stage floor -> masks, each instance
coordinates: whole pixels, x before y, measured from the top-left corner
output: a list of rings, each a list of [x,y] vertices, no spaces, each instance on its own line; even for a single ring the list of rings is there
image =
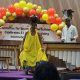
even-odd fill
[[[1,71],[0,69],[0,80],[8,79],[6,80],[10,79],[8,80],[12,79],[10,80],[15,79],[16,80],[26,78],[30,80],[34,77],[33,76],[30,72],[27,76],[24,71],[15,71],[17,70],[5,71],[7,70]]]

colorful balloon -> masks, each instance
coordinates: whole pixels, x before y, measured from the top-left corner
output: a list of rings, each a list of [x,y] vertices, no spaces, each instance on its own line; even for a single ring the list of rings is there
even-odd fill
[[[35,4],[33,4],[33,9],[35,9],[36,10],[38,6]]]
[[[8,7],[8,11],[12,13],[14,13],[16,8],[15,7],[14,5],[9,5]]]
[[[22,0],[19,2],[19,3],[20,8],[24,9],[22,8],[26,7],[26,1]]]
[[[34,8],[33,7],[33,4],[29,2],[30,3],[27,3],[26,7],[30,9]]]
[[[5,23],[6,22],[2,19],[0,19],[0,27],[4,25]]]
[[[57,30],[56,34],[59,36],[61,36],[62,32],[61,30]]]
[[[43,20],[46,21],[47,21],[49,17],[48,14],[43,14],[42,17]]]
[[[8,10],[6,13],[6,17],[8,17],[12,15]]]
[[[14,5],[16,8],[20,8],[20,7],[19,3],[15,3]]]
[[[48,22],[49,21],[51,23],[55,23],[55,17],[53,16],[49,16]]]
[[[57,17],[56,20],[56,24],[59,24],[57,25],[61,24],[62,20],[60,17]]]
[[[16,8],[15,12],[17,16],[22,16],[23,14],[23,10],[20,8]]]
[[[25,7],[24,6],[23,11],[25,14],[29,12],[29,8]]]
[[[59,24],[59,28],[61,29],[66,26],[65,22],[61,22],[63,23]]]
[[[36,15],[36,11],[33,9],[32,8],[29,12],[29,16]]]
[[[57,24],[52,24],[50,27],[52,31],[57,31],[59,27]]]
[[[54,8],[49,8],[47,12],[49,16],[54,16],[54,15],[56,12]]]

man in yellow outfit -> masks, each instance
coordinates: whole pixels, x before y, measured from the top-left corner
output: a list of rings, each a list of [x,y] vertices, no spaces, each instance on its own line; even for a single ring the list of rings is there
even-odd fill
[[[37,25],[36,23],[37,19],[37,17],[36,16],[32,16],[30,20],[31,22],[31,26],[30,31],[26,32],[23,42],[23,46],[19,57],[20,59],[21,66],[25,66],[23,65],[27,66],[34,67],[36,66],[36,62],[44,61],[48,61],[46,56],[45,51],[42,50],[42,43],[40,35],[37,31],[36,29]]]

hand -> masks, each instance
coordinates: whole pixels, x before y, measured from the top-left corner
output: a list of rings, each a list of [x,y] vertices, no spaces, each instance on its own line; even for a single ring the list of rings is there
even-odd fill
[[[66,41],[63,39],[60,41],[64,43]]]
[[[71,41],[75,40],[75,38],[71,38]]]

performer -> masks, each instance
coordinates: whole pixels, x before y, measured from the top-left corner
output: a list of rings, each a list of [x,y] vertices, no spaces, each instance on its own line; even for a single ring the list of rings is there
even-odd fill
[[[71,22],[72,18],[72,14],[74,11],[70,9],[66,10],[64,10],[63,13],[64,17],[63,15],[63,19],[66,25],[63,29],[62,32],[62,42],[69,43],[75,43],[77,38],[78,38],[78,33],[77,29],[74,25],[73,26]],[[76,63],[75,64],[76,60],[75,62],[76,59],[76,57],[75,54],[76,54],[73,50],[71,54],[71,51],[65,52],[67,51],[64,51],[63,60],[66,61],[66,67],[71,70],[75,68],[76,66],[75,67]]]
[[[37,23],[37,17],[36,16],[32,16],[30,19],[31,23],[31,26],[30,31],[26,32],[23,42],[23,45],[21,50],[20,57],[19,55],[21,66],[25,67],[23,66],[30,67],[35,67],[36,66],[36,62],[45,61],[47,61],[47,56],[46,58],[45,50],[43,50],[42,46],[43,48],[43,44],[42,41],[41,36],[37,30],[37,26],[36,21]]]
[[[69,10],[65,10],[63,11],[64,17],[63,15],[64,21],[66,25],[63,29],[62,32],[62,41],[65,42],[70,42],[71,43],[72,42],[76,42],[77,36],[78,38],[78,33],[77,29],[74,25],[73,26],[71,22],[72,16],[73,11],[70,9]]]

